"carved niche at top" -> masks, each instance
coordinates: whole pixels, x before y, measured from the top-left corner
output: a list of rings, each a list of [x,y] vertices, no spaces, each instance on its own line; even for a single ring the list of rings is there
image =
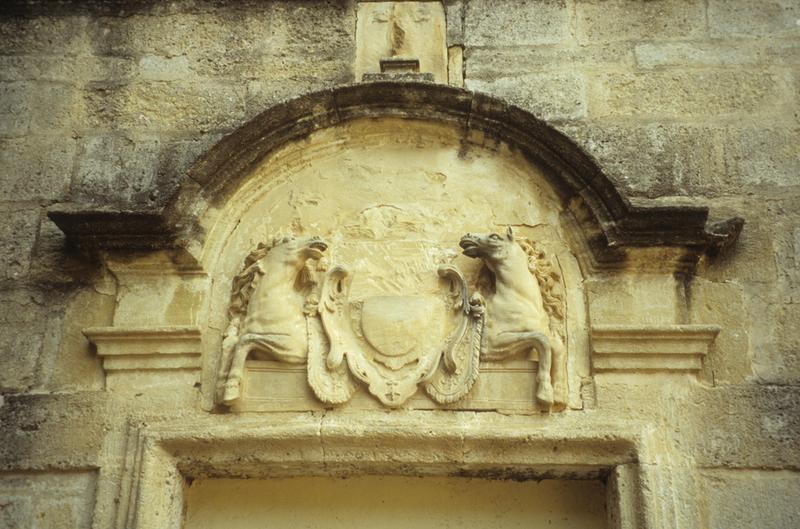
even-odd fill
[[[433,293],[384,294],[361,297],[351,295],[352,273],[345,264],[330,265],[324,255],[329,245],[318,237],[305,238],[285,237],[260,246],[246,258],[242,272],[234,278],[228,314],[230,322],[223,341],[218,393],[221,401],[229,406],[240,398],[246,359],[255,358],[307,364],[308,382],[319,401],[337,405],[348,401],[362,383],[384,406],[399,407],[422,387],[435,402],[448,405],[467,396],[476,381],[482,360],[500,361],[534,355],[538,360],[536,401],[542,408],[560,410],[567,405],[567,352],[564,344],[565,306],[560,284],[561,276],[550,257],[529,240],[516,240],[511,227],[503,234],[464,234],[459,243],[465,256],[483,261],[476,282],[471,286],[458,266],[451,261],[438,265],[439,288]]]

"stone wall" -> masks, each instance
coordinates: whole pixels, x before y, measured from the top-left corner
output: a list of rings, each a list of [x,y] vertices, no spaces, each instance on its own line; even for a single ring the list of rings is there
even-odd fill
[[[791,528],[800,518],[793,501],[800,486],[800,45],[800,3],[793,0],[512,1],[504,0],[447,1],[448,44],[464,46],[465,88],[496,95],[535,113],[581,144],[630,198],[712,206],[712,217],[744,216],[747,224],[732,254],[704,265],[684,290],[689,321],[712,312],[725,330],[705,365],[703,385],[680,397],[682,410],[668,419],[682,447],[696,463],[702,491],[699,509],[707,527]],[[85,526],[94,508],[95,479],[114,459],[106,454],[124,432],[112,398],[103,391],[102,370],[80,331],[81,322],[63,319],[68,305],[98,314],[113,307],[114,288],[103,286],[97,266],[65,245],[61,233],[44,214],[55,203],[137,209],[162,206],[189,165],[207,148],[267,107],[298,94],[353,81],[355,6],[349,1],[95,1],[10,1],[0,7],[0,280],[0,423],[0,521],[26,519],[29,527]],[[642,394],[637,400],[627,391],[618,408],[642,417],[679,396]],[[149,401],[128,414],[146,421],[161,404]]]

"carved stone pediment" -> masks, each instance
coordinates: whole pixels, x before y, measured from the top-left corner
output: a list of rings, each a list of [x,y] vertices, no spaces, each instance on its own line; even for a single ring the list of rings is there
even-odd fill
[[[692,273],[699,260],[720,252],[737,238],[741,219],[709,225],[706,207],[632,205],[573,142],[535,117],[484,95],[439,85],[372,83],[311,94],[275,107],[225,139],[200,159],[164,210],[130,212],[51,210],[49,214],[78,247],[100,251],[119,283],[120,294],[111,327],[102,332],[86,331],[105,359],[123,350],[122,339],[105,331],[130,329],[159,338],[127,355],[134,369],[118,370],[113,378],[120,388],[145,378],[153,388],[165,385],[157,371],[167,371],[177,385],[185,377],[199,382],[201,406],[209,411],[226,402],[236,411],[310,410],[347,404],[357,410],[379,406],[436,409],[499,410],[525,413],[537,409],[580,409],[592,394],[595,374],[626,369],[630,361],[616,347],[599,333],[590,340],[590,330],[621,324],[672,325],[673,310],[642,315],[637,322],[613,308],[618,299],[609,284],[618,281],[634,297],[668,301],[676,291],[669,282]],[[493,237],[507,245],[502,259],[487,251],[475,251],[476,244],[488,249]],[[675,364],[654,353],[651,374]],[[140,311],[145,290],[164,304]],[[691,376],[702,372],[702,355],[692,356]],[[189,339],[170,330],[185,328],[198,329]],[[174,350],[181,362],[160,357]]]
[[[465,234],[459,242],[465,256],[479,260],[483,264],[473,287],[455,263],[440,264],[435,272],[439,279],[438,289],[426,294],[415,293],[352,295],[353,273],[344,265],[329,266],[323,254],[329,246],[318,237],[305,238],[285,237],[270,245],[262,244],[246,258],[242,272],[234,279],[229,310],[229,326],[222,346],[220,401],[229,405],[240,399],[245,363],[248,357],[265,358],[288,363],[306,363],[309,384],[318,400],[332,405],[349,401],[361,382],[385,407],[400,407],[422,387],[434,402],[448,405],[467,396],[478,376],[481,360],[497,360],[534,355],[539,362],[536,399],[544,408],[564,409],[567,401],[567,352],[564,343],[564,301],[560,282],[561,276],[545,253],[528,240],[517,240],[509,226],[505,234]]]

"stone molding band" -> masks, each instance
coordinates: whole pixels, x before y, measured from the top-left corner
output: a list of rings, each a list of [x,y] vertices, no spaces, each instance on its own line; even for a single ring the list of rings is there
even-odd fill
[[[507,142],[530,158],[550,169],[550,181],[581,226],[594,260],[601,264],[618,263],[626,259],[624,248],[662,246],[685,248],[689,264],[705,253],[713,254],[736,241],[744,221],[737,217],[713,224],[708,223],[708,208],[693,206],[633,206],[616,188],[592,158],[566,136],[531,113],[487,95],[449,86],[430,83],[380,81],[342,86],[301,96],[268,109],[223,139],[194,164],[164,209],[157,211],[127,211],[104,209],[77,209],[56,205],[47,213],[72,243],[85,249],[116,249],[141,250],[185,247],[190,242],[204,239],[198,221],[208,207],[223,203],[249,173],[266,155],[291,141],[303,138],[316,131],[359,118],[397,117],[451,123],[465,132],[480,131]]]

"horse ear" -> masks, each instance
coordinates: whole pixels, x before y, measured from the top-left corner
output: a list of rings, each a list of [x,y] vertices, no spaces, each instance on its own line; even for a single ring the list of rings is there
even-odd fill
[[[511,226],[508,226],[506,233],[506,236],[508,240],[513,242],[514,240],[514,234],[513,230]]]

